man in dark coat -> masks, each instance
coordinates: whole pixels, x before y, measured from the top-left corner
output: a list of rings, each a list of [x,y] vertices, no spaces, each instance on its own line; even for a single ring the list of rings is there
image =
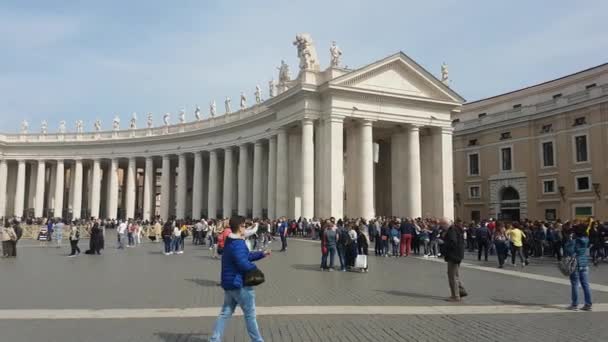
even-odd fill
[[[450,286],[451,296],[446,300],[452,302],[459,302],[462,296],[463,297],[468,295],[462,284],[459,277],[459,270],[460,264],[464,257],[465,244],[464,239],[464,230],[461,224],[459,223],[449,226],[447,219],[442,219],[439,224],[445,232],[444,235],[444,245],[442,253],[447,264],[448,281]]]

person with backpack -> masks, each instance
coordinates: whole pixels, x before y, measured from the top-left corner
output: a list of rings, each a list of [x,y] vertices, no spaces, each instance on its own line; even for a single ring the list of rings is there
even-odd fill
[[[440,226],[444,231],[443,240],[442,253],[447,264],[447,269],[448,279],[451,295],[447,300],[450,302],[460,302],[462,297],[464,297],[468,295],[460,279],[459,272],[460,264],[464,257],[465,244],[464,239],[464,231],[460,223],[449,225],[446,218],[440,220]]]
[[[164,244],[164,255],[170,255],[172,252],[172,241],[173,229],[170,221],[166,221],[168,222],[165,222],[161,232],[161,236]]]
[[[573,238],[568,241],[565,246],[565,256],[576,258],[576,267],[570,275],[571,289],[571,305],[566,309],[573,310],[578,310],[578,285],[580,284],[583,290],[584,298],[584,305],[580,310],[588,311],[592,311],[592,303],[591,292],[589,282],[589,274],[587,250],[589,247],[589,240],[586,232],[587,228],[584,224],[575,225]]]
[[[340,271],[345,272],[347,268],[346,253],[348,246],[350,243],[350,238],[347,229],[346,230],[341,220],[339,220],[337,224],[337,234],[338,238],[337,247],[338,257],[340,264]]]
[[[77,224],[72,224],[70,228],[69,239],[71,248],[71,252],[68,257],[73,257],[80,253],[80,247],[79,249],[78,244],[80,237],[80,230]]]
[[[392,256],[394,257],[398,257],[399,255],[399,249],[400,241],[399,236],[399,231],[397,223],[396,222],[391,224],[390,235],[390,241],[392,248]]]
[[[221,286],[224,291],[224,301],[218,318],[214,326],[213,332],[209,340],[211,342],[217,342],[221,341],[225,326],[231,318],[237,306],[241,307],[250,339],[255,342],[263,342],[256,319],[255,304],[255,294],[254,287],[247,284],[247,275],[251,272],[256,272],[261,273],[253,262],[257,261],[271,255],[270,251],[258,252],[250,252],[247,247],[244,240],[245,228],[245,220],[241,216],[230,219],[230,232],[226,239],[222,256],[221,277]]]
[[[484,253],[484,260],[488,262],[488,254],[490,246],[491,237],[491,233],[489,229],[485,223],[477,230],[476,235],[477,242],[478,246],[478,261],[481,261],[482,249]]]

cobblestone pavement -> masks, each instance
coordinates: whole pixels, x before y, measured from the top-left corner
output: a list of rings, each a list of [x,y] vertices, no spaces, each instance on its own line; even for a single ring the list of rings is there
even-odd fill
[[[220,306],[223,292],[217,285],[219,274],[219,261],[210,258],[208,249],[187,244],[184,255],[165,256],[160,253],[161,245],[148,243],[142,246],[121,251],[115,249],[111,238],[105,252],[101,257],[84,255],[66,259],[68,245],[62,249],[39,247],[37,243],[25,241],[19,251],[19,258],[0,260],[0,310],[51,309],[206,308]],[[300,315],[296,312],[258,318],[265,336],[270,341],[444,341],[448,340],[495,341],[531,340],[536,341],[604,341],[608,333],[608,325],[602,324],[608,317],[606,312],[533,314],[523,313],[478,315],[460,314],[424,316],[415,314],[370,316]],[[414,258],[370,258],[370,272],[366,273],[319,272],[320,250],[318,243],[291,240],[287,253],[274,252],[271,257],[257,264],[267,275],[267,282],[256,290],[258,306],[272,307],[297,306],[301,307],[339,305],[358,306],[364,314],[366,306],[445,306],[443,299],[448,293],[445,264]],[[0,320],[0,341],[205,341],[215,318],[167,318],[59,320]],[[538,280],[474,269],[462,268],[461,277],[470,294],[462,305],[543,305],[568,304],[569,286]],[[227,330],[227,341],[246,341],[246,335],[242,317],[236,317]],[[549,261],[542,261],[521,271],[546,276],[563,278]],[[595,284],[608,285],[605,268],[592,269],[591,279]],[[593,291],[594,303],[608,303],[608,291]],[[466,262],[477,263],[470,255]]]

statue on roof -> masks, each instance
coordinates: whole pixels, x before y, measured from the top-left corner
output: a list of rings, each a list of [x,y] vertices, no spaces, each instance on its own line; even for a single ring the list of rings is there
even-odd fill
[[[98,118],[94,123],[94,128],[96,132],[97,132],[101,131],[101,122]]]
[[[201,119],[201,111],[199,106],[197,105],[194,112],[195,117],[197,121],[200,121]]]
[[[216,103],[214,99],[210,104],[210,116],[213,117],[216,115]]]
[[[66,122],[65,120],[61,120],[59,124],[59,133],[64,134],[66,131]]]
[[[262,101],[262,93],[261,89],[259,85],[256,85],[255,96],[255,98],[256,104],[260,104]]]
[[[247,107],[247,100],[245,95],[244,92],[241,92],[240,97],[240,109],[243,110]]]
[[[83,133],[83,121],[81,120],[77,120],[76,123],[76,128],[78,134]]]
[[[114,131],[118,131],[120,128],[120,118],[116,115],[113,120],[113,129]]]
[[[307,70],[318,71],[319,69],[318,59],[315,47],[310,34],[306,33],[302,33],[297,35],[293,43],[297,48],[297,55],[300,60],[300,65],[299,63],[300,70]]]
[[[152,113],[148,113],[147,116],[147,128],[150,129],[153,127],[153,115]]]
[[[133,115],[132,116],[130,122],[130,129],[134,130],[134,129],[138,128],[136,126],[137,116],[135,112],[131,114]]]
[[[226,97],[225,102],[225,113],[227,114],[231,113],[231,101],[230,97]]]
[[[332,67],[339,67],[340,65],[342,55],[342,51],[340,49],[337,45],[335,41],[332,41],[332,44],[330,48],[331,66]]]
[[[21,126],[21,133],[23,134],[27,134],[29,129],[29,124],[27,120],[23,120]]]
[[[179,114],[179,120],[180,124],[184,124],[186,122],[185,115],[185,109],[182,109]]]
[[[271,98],[275,96],[276,86],[274,79],[272,79],[268,82],[269,88],[269,97]]]
[[[41,133],[44,135],[46,135],[48,130],[48,125],[46,120],[42,120],[41,125]]]
[[[284,60],[281,60],[281,66],[277,68],[279,71],[279,84],[281,85],[285,84],[291,80],[291,77],[289,67],[285,62]]]
[[[170,122],[169,124],[170,117],[170,113],[165,113],[163,116],[163,121],[165,126],[169,126]]]
[[[443,63],[441,66],[441,82],[445,84],[446,85],[448,85],[449,81],[448,69],[448,65],[444,62]]]

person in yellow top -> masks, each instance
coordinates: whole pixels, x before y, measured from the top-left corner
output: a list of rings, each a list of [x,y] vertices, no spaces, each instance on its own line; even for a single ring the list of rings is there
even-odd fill
[[[525,260],[522,254],[523,239],[527,237],[526,236],[523,231],[519,228],[519,224],[515,224],[514,227],[507,232],[507,235],[511,243],[511,251],[512,265],[515,266],[516,253],[519,257],[521,262],[522,268],[529,263],[527,259]]]

